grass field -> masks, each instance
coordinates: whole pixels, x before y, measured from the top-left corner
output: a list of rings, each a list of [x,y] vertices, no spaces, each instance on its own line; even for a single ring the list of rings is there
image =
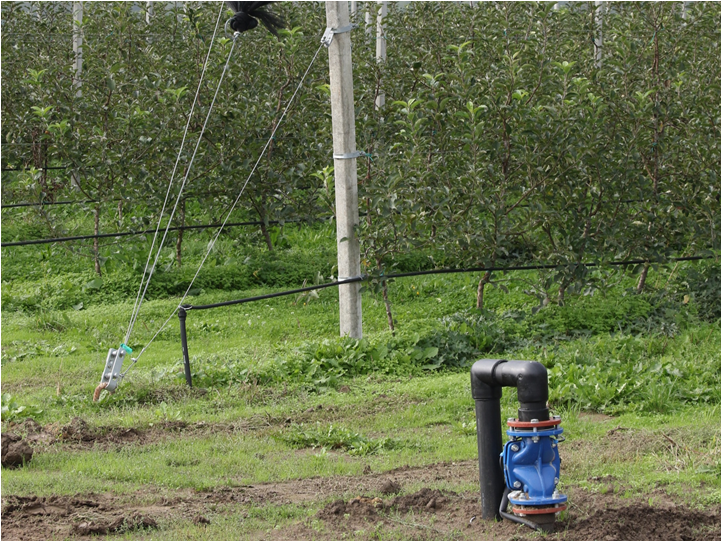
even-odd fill
[[[475,427],[468,364],[480,357],[538,360],[548,366],[553,410],[563,417],[567,440],[562,446],[562,488],[571,495],[571,508],[563,515],[558,539],[593,539],[610,526],[622,533],[612,539],[645,538],[630,526],[634,512],[656,522],[660,530],[679,531],[689,539],[717,539],[721,534],[721,324],[700,316],[696,297],[665,285],[676,282],[686,267],[653,272],[648,293],[632,294],[633,278],[620,276],[607,288],[535,311],[538,301],[524,292],[535,277],[518,273],[503,277],[506,290],[489,288],[485,312],[473,310],[478,275],[456,275],[402,279],[389,287],[398,332],[390,335],[381,298],[366,291],[363,298],[365,340],[337,339],[337,291],[324,289],[316,296],[292,297],[188,314],[188,333],[195,388],[184,387],[177,319],[160,335],[115,393],[94,404],[91,398],[109,347],[118,347],[133,304],[112,289],[135,276],[123,264],[105,274],[101,287],[81,287],[93,278],[70,262],[64,274],[60,252],[3,255],[2,368],[3,430],[26,434],[36,450],[33,460],[22,468],[2,470],[3,539],[58,539],[95,533],[126,538],[171,539],[338,539],[518,539],[537,536],[519,526],[471,520],[478,506]],[[331,237],[325,227],[295,232],[282,256],[294,257],[327,276]],[[145,306],[130,345],[141,347],[177,304],[177,298],[159,291]],[[237,290],[204,288],[191,302],[201,304],[282,290],[302,283],[252,284]],[[504,416],[514,416],[515,392],[507,388],[502,403]],[[413,503],[425,492],[437,490],[433,507]],[[395,478],[401,492],[384,495],[383,484]],[[189,247],[188,268],[203,241]],[[266,261],[261,252],[233,256]],[[372,505],[350,499],[381,497]],[[229,258],[232,242],[220,249]]]

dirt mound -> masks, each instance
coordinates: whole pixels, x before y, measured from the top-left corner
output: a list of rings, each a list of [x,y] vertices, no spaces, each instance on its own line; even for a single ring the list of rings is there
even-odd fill
[[[36,421],[32,418],[27,418],[22,422],[18,425],[17,425],[21,432],[24,432],[29,435],[38,433],[43,430],[42,426]]]
[[[391,506],[401,512],[407,512],[413,510],[432,510],[441,509],[451,496],[458,496],[454,493],[449,492],[445,494],[437,489],[423,488],[415,493],[397,497],[393,499]]]
[[[648,541],[721,541],[721,518],[716,513],[704,513],[679,506],[674,508],[656,508],[641,504],[624,507],[604,509],[585,519],[570,525],[567,530],[570,538],[580,541],[635,541],[641,539]]]
[[[401,486],[397,481],[389,479],[389,480],[385,481],[379,490],[381,494],[388,495],[397,493],[401,491]]]
[[[68,425],[63,426],[60,430],[59,437],[66,441],[91,441],[95,439],[94,431],[89,426],[86,421],[79,417],[74,417]]]
[[[30,462],[33,455],[33,450],[22,437],[11,432],[1,434],[1,460],[2,466],[10,468],[17,467]]]
[[[78,523],[73,528],[73,533],[80,535],[106,535],[110,533],[116,533],[144,529],[154,529],[158,527],[156,522],[153,518],[139,514],[134,514],[128,517],[121,516],[110,522],[103,521],[96,523],[91,521]]]
[[[376,517],[378,509],[383,509],[384,505],[384,501],[380,498],[371,498],[362,496],[351,499],[347,503],[343,500],[337,500],[328,504],[317,513],[318,518],[331,521],[348,516],[357,518],[360,517]]]

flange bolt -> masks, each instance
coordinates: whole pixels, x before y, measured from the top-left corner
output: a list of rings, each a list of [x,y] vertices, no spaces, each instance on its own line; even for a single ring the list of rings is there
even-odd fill
[[[515,452],[519,451],[519,446],[514,444],[512,446],[511,444],[511,449],[514,453]]]
[[[515,489],[516,488],[520,488],[521,486],[521,482],[517,480],[516,480],[513,485]]]

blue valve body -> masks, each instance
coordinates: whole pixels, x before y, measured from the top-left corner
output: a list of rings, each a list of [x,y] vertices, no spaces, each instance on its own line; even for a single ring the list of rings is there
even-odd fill
[[[503,463],[504,474],[507,487],[512,491],[509,495],[509,500],[512,504],[526,506],[547,506],[567,502],[567,496],[556,492],[557,481],[560,477],[560,458],[557,438],[564,430],[558,426],[544,430],[521,430],[512,428],[507,430],[507,434],[511,439],[505,445],[501,455]],[[521,491],[523,499],[518,499],[516,491]]]

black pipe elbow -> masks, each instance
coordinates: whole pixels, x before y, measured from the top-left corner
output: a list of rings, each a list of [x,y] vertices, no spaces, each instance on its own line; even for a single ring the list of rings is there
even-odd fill
[[[548,378],[547,369],[541,363],[533,361],[509,361],[499,365],[495,373],[495,378],[501,386],[517,387],[518,391],[518,399],[520,403],[531,402],[541,402],[546,403],[548,399]]]
[[[502,394],[501,386],[495,382],[494,375],[497,366],[508,361],[503,360],[483,359],[477,361],[472,365],[471,372],[471,387],[474,400],[479,400],[496,399],[501,398]]]
[[[534,419],[540,420],[549,420],[549,412],[547,407],[548,393],[548,376],[546,368],[540,362],[530,361],[512,361],[488,359],[482,359],[473,364],[471,371],[471,382],[473,398],[477,400],[497,399],[501,397],[502,387],[517,387],[519,404],[519,421],[530,421]]]

